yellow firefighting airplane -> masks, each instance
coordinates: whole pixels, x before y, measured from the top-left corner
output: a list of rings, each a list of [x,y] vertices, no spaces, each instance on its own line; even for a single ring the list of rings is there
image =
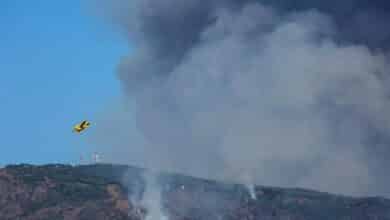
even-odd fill
[[[73,131],[79,133],[81,132],[90,126],[90,122],[87,121],[86,120],[82,121],[82,122],[78,124],[73,127]]]

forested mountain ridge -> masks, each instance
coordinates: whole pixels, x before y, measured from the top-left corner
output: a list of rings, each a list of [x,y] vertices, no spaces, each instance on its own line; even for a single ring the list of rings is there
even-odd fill
[[[156,208],[160,219],[164,217],[170,220],[193,220],[197,219],[224,220],[243,219],[296,220],[349,219],[358,220],[362,219],[383,220],[390,219],[390,200],[378,197],[362,198],[355,198],[301,189],[289,189],[259,186],[255,187],[256,198],[251,197],[246,187],[238,184],[230,184],[190,177],[182,175],[162,173],[155,177],[155,183],[149,184],[144,169],[122,165],[100,164],[75,166],[56,164],[37,166],[23,164],[7,166],[0,170],[0,220],[22,220],[91,219],[98,220],[102,219],[131,220],[146,219],[150,213],[156,213]],[[154,193],[150,194],[148,187],[154,187]]]

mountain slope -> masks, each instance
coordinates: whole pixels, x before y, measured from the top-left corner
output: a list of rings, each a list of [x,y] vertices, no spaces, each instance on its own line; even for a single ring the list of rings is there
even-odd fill
[[[364,219],[381,220],[390,219],[390,200],[382,198],[354,198],[300,189],[286,189],[271,187],[255,187],[257,199],[252,199],[247,189],[243,185],[222,183],[174,174],[160,174],[152,178],[156,187],[149,187],[145,170],[133,167],[103,164],[97,165],[72,166],[56,164],[41,166],[35,166],[23,164],[8,166],[0,171],[0,220],[23,219],[29,220],[60,219],[102,219],[133,220],[144,219],[146,215],[159,209],[161,204],[163,213],[171,219],[189,220],[202,219],[216,220],[221,219],[308,219],[312,220],[333,219],[351,219],[355,220]],[[161,202],[157,201],[161,192]]]

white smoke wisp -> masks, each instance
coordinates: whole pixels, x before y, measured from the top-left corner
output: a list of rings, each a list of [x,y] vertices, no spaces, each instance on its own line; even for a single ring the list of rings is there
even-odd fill
[[[389,60],[385,53],[374,51],[363,45],[339,43],[337,29],[329,16],[314,10],[282,14],[276,9],[257,3],[243,3],[242,7],[229,7],[221,1],[210,1],[224,6],[211,11],[209,4],[205,5],[189,0],[172,8],[176,0],[165,1],[144,0],[135,2],[128,12],[132,19],[126,30],[135,36],[137,49],[132,57],[124,59],[119,69],[121,79],[130,99],[134,99],[136,104],[136,124],[148,143],[138,146],[130,141],[121,143],[124,148],[142,148],[142,154],[131,156],[143,159],[150,167],[208,178],[240,182],[249,186],[255,184],[295,187],[305,187],[337,193],[357,195],[378,194],[390,194],[389,189],[384,186],[388,178],[378,174],[385,168],[372,169],[378,155],[372,150],[377,144],[372,140],[373,132],[389,137],[390,131],[388,80]],[[203,18],[212,13],[213,22],[198,24],[195,20]]]
[[[250,197],[255,200],[257,199],[257,197],[255,189],[255,185],[253,184],[249,184],[251,185],[247,185],[248,189],[250,193]]]
[[[164,214],[162,206],[161,193],[161,187],[159,183],[157,181],[157,174],[150,172],[145,172],[144,175],[144,179],[146,182],[145,191],[141,201],[140,200],[140,205],[146,208],[147,213],[145,217],[145,220],[169,220],[167,216],[167,215]]]

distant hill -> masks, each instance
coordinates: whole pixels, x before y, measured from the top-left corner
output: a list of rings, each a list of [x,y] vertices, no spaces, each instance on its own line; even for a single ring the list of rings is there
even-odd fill
[[[144,220],[155,204],[159,204],[155,192],[150,199],[153,206],[148,207],[143,198],[148,190],[143,174],[145,170],[140,168],[118,165],[105,164],[74,166],[55,164],[40,166],[23,164],[6,166],[0,170],[0,220],[55,220],[59,219],[68,220]],[[235,219],[300,220],[390,220],[390,200],[378,197],[364,198],[355,198],[301,189],[285,189],[281,188],[257,186],[255,190],[257,198],[252,200],[247,189],[243,185],[222,183],[175,174],[160,174],[156,178],[161,191],[161,202],[163,211],[169,220],[231,220]],[[160,220],[155,217],[149,220]]]

